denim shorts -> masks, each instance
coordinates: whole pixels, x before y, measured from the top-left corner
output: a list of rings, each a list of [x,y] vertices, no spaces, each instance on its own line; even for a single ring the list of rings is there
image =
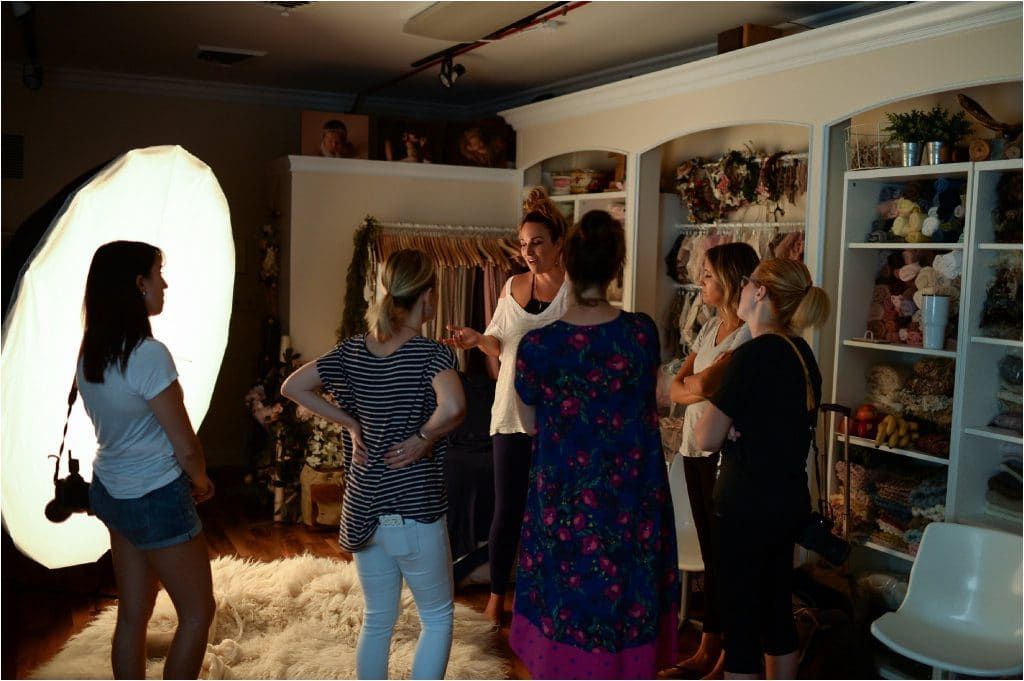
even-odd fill
[[[118,532],[139,550],[152,550],[165,548],[184,543],[196,537],[202,530],[202,523],[197,513],[187,476],[183,473],[176,480],[137,498],[129,499],[112,498],[95,474],[89,488],[90,505],[94,514],[109,528]]]

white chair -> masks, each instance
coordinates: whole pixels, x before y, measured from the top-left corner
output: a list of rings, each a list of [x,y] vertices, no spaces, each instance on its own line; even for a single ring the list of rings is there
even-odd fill
[[[669,485],[674,510],[678,555],[678,567],[682,577],[682,595],[678,626],[682,627],[688,619],[688,608],[691,574],[703,572],[704,566],[687,491],[683,465],[683,457],[676,453],[669,467]]]
[[[1024,670],[1022,647],[1022,536],[971,526],[948,523],[932,523],[926,527],[911,573],[906,597],[897,612],[884,615],[872,623],[871,632],[879,640],[898,653],[934,668],[933,679],[950,672],[980,677],[1019,678]]]

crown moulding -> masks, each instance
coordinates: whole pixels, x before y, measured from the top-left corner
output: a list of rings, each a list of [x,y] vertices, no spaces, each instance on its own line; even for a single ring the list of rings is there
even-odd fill
[[[1015,2],[920,2],[831,25],[624,80],[569,94],[543,102],[499,111],[501,115],[516,131],[580,115],[581,111],[593,113],[706,88],[712,83],[718,86],[904,44],[916,42],[1022,19],[1022,5]]]

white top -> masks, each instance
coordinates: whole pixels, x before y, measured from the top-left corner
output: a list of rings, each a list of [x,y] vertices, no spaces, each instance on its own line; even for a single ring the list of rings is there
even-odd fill
[[[693,370],[694,374],[700,373],[709,367],[724,353],[732,351],[751,339],[749,328],[745,323],[730,333],[718,345],[714,344],[723,319],[716,316],[703,325],[693,344],[693,349],[696,354]],[[683,456],[702,457],[710,456],[713,452],[699,449],[696,444],[694,431],[696,424],[710,403],[706,400],[688,405],[685,409],[681,444],[678,452]]]
[[[506,434],[523,433],[532,435],[534,431],[534,411],[520,400],[514,386],[516,354],[519,343],[524,335],[533,330],[547,325],[561,318],[567,310],[569,285],[568,280],[564,281],[556,295],[547,308],[539,314],[531,314],[525,311],[511,294],[511,276],[504,287],[504,296],[499,299],[491,321],[484,334],[496,337],[501,341],[500,366],[495,388],[495,398],[493,403],[490,430],[491,435],[498,433]]]
[[[173,446],[148,403],[176,380],[178,376],[173,360],[166,346],[154,339],[146,338],[131,353],[124,374],[116,362],[105,370],[103,383],[91,383],[85,380],[80,358],[77,371],[78,388],[86,411],[94,425],[99,446],[93,465],[93,471],[113,498],[125,499],[138,498],[177,479],[183,473],[174,455]]]

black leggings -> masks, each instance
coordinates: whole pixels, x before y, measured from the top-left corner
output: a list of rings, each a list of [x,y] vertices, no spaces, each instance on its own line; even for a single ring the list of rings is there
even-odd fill
[[[491,594],[504,594],[507,588],[520,536],[529,485],[529,476],[533,442],[533,437],[525,434],[495,434],[492,438],[494,473],[495,504],[489,535],[489,550]]]
[[[704,603],[703,634],[720,634],[722,630],[721,618],[717,607],[715,558],[716,552],[712,534],[713,496],[717,466],[721,454],[717,453],[704,457],[683,457],[684,472],[690,506],[704,565]]]
[[[718,573],[719,610],[723,615],[723,642],[726,655],[724,671],[737,674],[752,674],[761,672],[762,654],[778,656],[797,651],[799,644],[792,611],[792,583],[794,544],[791,540],[766,543],[751,532],[750,522],[729,521],[716,514],[714,518]]]

